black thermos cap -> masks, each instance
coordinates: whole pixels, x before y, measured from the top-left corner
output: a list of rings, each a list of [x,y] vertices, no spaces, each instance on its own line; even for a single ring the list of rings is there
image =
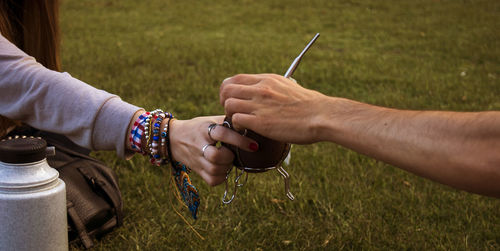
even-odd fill
[[[46,150],[47,144],[45,140],[37,138],[26,138],[21,137],[15,138],[7,139],[0,141],[0,161],[6,163],[27,163],[34,162],[42,160],[46,157]]]

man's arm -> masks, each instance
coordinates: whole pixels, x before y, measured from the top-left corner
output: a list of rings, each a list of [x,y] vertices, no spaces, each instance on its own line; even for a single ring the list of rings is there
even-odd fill
[[[500,112],[455,112],[433,111],[411,111],[392,109],[370,105],[346,99],[326,96],[320,93],[303,88],[299,85],[277,75],[269,74],[239,75],[224,81],[221,87],[221,102],[225,107],[226,113],[233,116],[233,125],[250,129],[270,138],[293,143],[312,143],[320,141],[330,141],[411,172],[438,182],[471,192],[500,197]]]
[[[330,98],[327,104],[329,108],[321,114],[322,120],[320,133],[322,139],[337,143],[358,152],[380,160],[416,174],[447,185],[472,192],[493,196],[500,197],[500,112],[473,112],[411,111],[391,109],[369,105],[339,98]]]

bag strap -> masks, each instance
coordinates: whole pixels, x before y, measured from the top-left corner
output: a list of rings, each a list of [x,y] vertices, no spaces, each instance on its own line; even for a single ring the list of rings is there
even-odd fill
[[[67,201],[67,213],[74,225],[82,243],[85,247],[87,249],[91,248],[93,246],[93,242],[89,236],[86,230],[85,226],[82,221],[75,209],[74,205],[71,201]]]

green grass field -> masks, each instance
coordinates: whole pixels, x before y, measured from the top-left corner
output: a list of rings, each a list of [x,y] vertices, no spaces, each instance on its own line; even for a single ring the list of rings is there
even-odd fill
[[[119,95],[125,100],[148,109],[162,108],[182,119],[203,115],[223,114],[223,109],[218,102],[219,85],[224,78],[239,73],[282,73],[317,31],[321,37],[306,56],[293,77],[305,86],[327,94],[395,108],[465,111],[500,110],[500,1],[444,0],[391,0],[381,1],[359,0],[298,0],[142,1],[64,0],[61,9],[63,36],[63,69],[85,82]],[[154,168],[140,155],[129,161],[117,159],[113,153],[101,152],[94,154],[118,171],[124,201],[125,225],[98,242],[96,250],[415,250],[500,250],[500,200],[471,194],[440,185],[330,143],[322,143],[308,146],[295,146],[289,171],[292,177],[291,186],[297,200],[289,201],[283,193],[283,182],[276,171],[250,176],[247,186],[242,188],[236,201],[227,207],[220,204],[224,186],[208,187],[196,174],[191,177],[201,193],[202,201],[199,220],[193,221],[186,210],[173,197],[168,168]],[[175,212],[175,207],[205,239],[201,240]]]

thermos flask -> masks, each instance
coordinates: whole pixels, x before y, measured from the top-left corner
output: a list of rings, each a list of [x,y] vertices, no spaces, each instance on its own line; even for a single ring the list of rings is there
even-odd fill
[[[0,250],[34,250],[41,251],[68,250],[67,214],[66,207],[66,194],[64,182],[60,179],[57,170],[49,166],[46,160],[46,152],[47,144],[43,139],[35,138],[19,137],[0,141]]]

